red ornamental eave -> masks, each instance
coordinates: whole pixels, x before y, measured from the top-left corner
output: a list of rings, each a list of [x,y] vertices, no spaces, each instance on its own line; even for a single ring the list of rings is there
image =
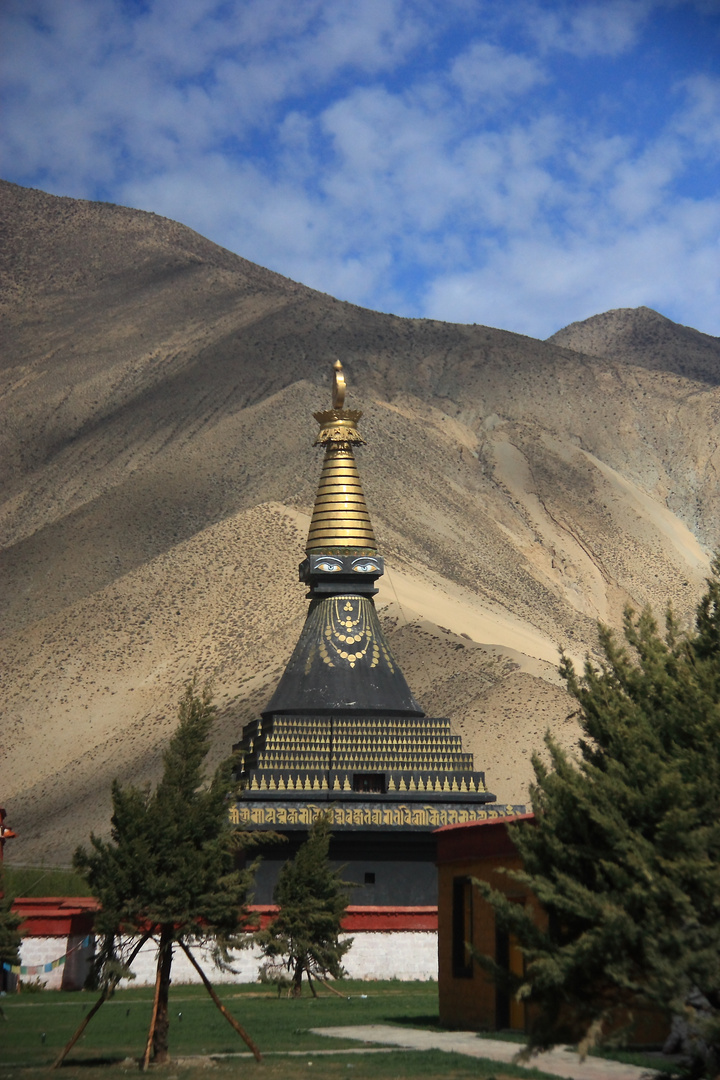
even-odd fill
[[[398,931],[437,931],[438,925],[437,906],[427,906],[406,907],[400,906],[362,906],[354,905],[348,907],[341,924],[343,932]],[[278,909],[276,905],[254,905],[249,908],[250,913],[259,917],[260,928],[265,928],[277,914]]]
[[[530,813],[514,815],[477,822],[468,822],[455,825],[443,826],[433,831],[437,841],[437,865],[475,858],[516,855],[517,851],[507,831],[507,825],[522,822],[534,823],[535,815]]]
[[[22,916],[21,933],[33,937],[64,937],[70,934],[92,933],[95,913],[100,909],[99,901],[88,897],[68,898],[48,897],[44,898],[16,898],[11,909]],[[342,922],[342,930],[346,932],[399,931],[438,931],[437,906],[348,906]],[[260,928],[265,928],[277,914],[277,905],[251,905],[248,910],[258,921]]]
[[[97,900],[91,897],[55,897],[33,898],[19,897],[13,901],[12,910],[24,919],[19,928],[22,934],[32,937],[66,937],[70,934],[86,934],[92,932],[95,914],[100,906]]]

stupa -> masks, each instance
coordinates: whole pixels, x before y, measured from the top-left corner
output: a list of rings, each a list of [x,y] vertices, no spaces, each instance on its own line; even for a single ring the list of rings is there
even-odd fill
[[[416,701],[386,639],[374,605],[375,583],[384,572],[354,455],[354,448],[365,443],[357,430],[361,412],[345,408],[346,382],[340,360],[334,366],[332,409],[314,414],[321,428],[314,444],[326,448],[304,558],[299,567],[300,581],[308,587],[309,610],[300,637],[276,689],[261,717],[245,726],[234,750],[241,752],[240,797],[230,813],[232,822],[244,829],[285,832],[291,845],[268,849],[257,879],[256,902],[269,904],[280,863],[292,855],[318,814],[328,814],[332,825],[331,858],[344,864],[343,877],[357,884],[350,901],[356,905],[434,905],[436,901],[435,843],[430,834],[440,825],[483,820],[523,811],[524,807],[498,805],[447,718],[429,718]]]

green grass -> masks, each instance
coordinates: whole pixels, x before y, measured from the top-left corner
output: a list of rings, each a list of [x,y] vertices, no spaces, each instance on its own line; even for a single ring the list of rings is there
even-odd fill
[[[354,1023],[406,1021],[409,1016],[437,1021],[437,984],[383,984],[349,983],[342,986],[348,996],[340,999],[326,991],[317,1000],[307,995],[298,1000],[278,999],[276,991],[256,984],[218,987],[224,1004],[263,1050],[328,1049],[328,1040],[310,1034],[309,1027]],[[7,1022],[2,1022],[0,1060],[47,1063],[67,1041],[97,997],[90,993],[46,992],[36,995],[19,995],[2,999]],[[104,1055],[117,1059],[139,1054],[144,1047],[152,1005],[152,987],[118,991],[98,1012],[71,1053],[76,1059]],[[171,1015],[170,1044],[172,1055],[226,1053],[245,1050],[245,1045],[222,1016],[201,985],[171,987],[170,1002]],[[356,1043],[338,1040],[337,1047],[354,1047]]]
[[[301,1000],[278,999],[276,991],[256,983],[217,987],[224,1004],[267,1055],[259,1069],[252,1058],[218,1058],[213,1055],[248,1053],[245,1044],[224,1019],[201,986],[178,985],[171,989],[170,1067],[161,1074],[168,1080],[190,1080],[207,1076],[210,1058],[213,1080],[255,1076],[260,1080],[285,1080],[303,1075],[326,1080],[342,1077],[358,1080],[422,1077],[431,1080],[464,1080],[471,1077],[492,1079],[544,1077],[541,1072],[440,1051],[410,1051],[391,1049],[359,1054],[357,1042],[313,1035],[309,1028],[353,1024],[385,1023],[439,1030],[437,983],[364,982],[348,980],[334,985],[346,995],[341,999],[321,988],[319,998],[314,1000],[306,989]],[[12,995],[0,999],[6,1020],[0,1019],[0,1080],[39,1080],[96,1000],[96,994],[46,991],[35,995]],[[120,1080],[138,1068],[136,1062],[144,1050],[152,1003],[152,987],[121,990],[99,1010],[70,1054],[59,1076],[64,1080]],[[652,1069],[672,1069],[671,1065],[648,1054],[612,1050],[603,1056]],[[523,1039],[514,1033],[483,1033],[489,1038]],[[204,1062],[185,1060],[200,1055],[206,1057]]]
[[[617,1047],[598,1047],[589,1051],[589,1056],[636,1066],[655,1072],[671,1074],[677,1072],[677,1062],[671,1057],[663,1057],[659,1052],[650,1052],[646,1050],[636,1050]],[[525,1041],[525,1037],[519,1032],[513,1031],[484,1031],[478,1033],[478,1038],[511,1042],[522,1045]],[[577,1050],[577,1047],[568,1046],[567,1050]]]
[[[71,870],[42,867],[13,866],[6,864],[4,868],[4,891],[7,896],[20,897],[45,897],[90,896],[91,892],[85,878]]]
[[[590,1051],[590,1056],[638,1066],[656,1072],[677,1073],[677,1062],[671,1057],[662,1057],[660,1052],[654,1053],[648,1051],[617,1048],[600,1048]]]
[[[347,1077],[356,1080],[381,1080],[393,1077],[453,1078],[533,1076],[525,1070],[438,1051],[385,1050],[373,1054],[358,1053],[358,1042],[325,1038],[311,1034],[309,1027],[381,1022],[418,1026],[437,1026],[437,983],[371,983],[346,981],[335,985],[347,995],[341,999],[323,990],[317,1001],[307,994],[299,1000],[278,999],[276,993],[256,984],[219,987],[223,1002],[268,1056],[259,1068],[252,1058],[215,1059],[211,1075],[218,1080],[247,1075],[269,1080],[305,1075],[323,1078]],[[39,1080],[97,997],[89,993],[45,992],[37,995],[2,998],[5,1021],[0,1019],[0,1080]],[[87,1080],[122,1076],[138,1067],[134,1063],[144,1049],[152,1001],[152,988],[121,990],[101,1008],[68,1058],[60,1077]],[[185,1056],[246,1053],[246,1046],[221,1015],[201,986],[172,987],[170,1045],[173,1064],[162,1073],[169,1080],[184,1080],[207,1075],[207,1064],[178,1061]],[[271,1056],[282,1051],[301,1051],[301,1056]]]
[[[301,1077],[316,1080],[413,1080],[417,1077],[427,1080],[523,1080],[558,1080],[535,1070],[521,1070],[514,1067],[440,1051],[389,1051],[373,1054],[335,1054],[326,1056],[268,1057],[259,1065],[253,1060],[172,1061],[168,1067],[152,1071],[166,1080],[294,1080]],[[138,1074],[137,1063],[128,1061],[121,1063],[105,1063],[97,1062],[65,1066],[56,1074],[59,1080],[125,1080]],[[3,1080],[49,1080],[48,1066],[2,1070]]]

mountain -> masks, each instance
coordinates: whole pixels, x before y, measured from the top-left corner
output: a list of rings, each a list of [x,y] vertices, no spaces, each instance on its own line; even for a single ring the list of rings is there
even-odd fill
[[[429,714],[450,716],[501,801],[522,801],[531,772],[529,760],[549,725],[568,747],[578,738],[571,705],[555,674],[558,645],[580,660],[597,646],[596,619],[618,626],[624,605],[672,605],[687,618],[699,596],[720,525],[718,424],[720,391],[710,375],[720,369],[720,342],[643,309],[616,311],[567,328],[548,342],[490,328],[400,318],[342,303],[232,255],[177,223],[123,207],[60,198],[2,183],[0,197],[4,247],[0,262],[0,310],[4,347],[0,379],[0,512],[4,759],[0,796],[19,838],[5,852],[16,862],[65,862],[91,829],[107,832],[110,781],[114,776],[142,783],[155,776],[184,682],[193,671],[212,677],[220,710],[213,761],[225,756],[244,723],[266,704],[299,632],[307,606],[297,575],[320,467],[312,413],[329,405],[331,363],[339,355],[347,371],[349,406],[363,409],[359,469],[387,571],[378,600],[384,626],[414,694]],[[648,326],[658,328],[652,347],[641,345]]]
[[[584,354],[601,357],[657,371],[670,371],[687,379],[704,382],[717,387],[720,383],[720,357],[717,338],[702,333],[692,328],[679,325],[647,307],[640,307],[635,309],[616,309],[567,326],[550,337],[548,341]]]

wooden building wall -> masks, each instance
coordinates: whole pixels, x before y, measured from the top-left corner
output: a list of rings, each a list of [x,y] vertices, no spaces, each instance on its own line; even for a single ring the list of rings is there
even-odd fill
[[[447,826],[436,831],[438,872],[438,968],[440,1021],[445,1027],[457,1029],[526,1031],[528,1022],[527,1005],[509,999],[499,991],[491,979],[468,953],[464,943],[470,941],[480,954],[493,957],[517,974],[523,974],[523,957],[514,941],[497,932],[493,910],[471,884],[471,879],[482,880],[515,901],[531,908],[539,926],[548,918],[537,899],[525,886],[512,880],[504,871],[522,868],[522,861],[508,835],[506,826],[512,821],[526,821],[530,827],[534,815],[519,815],[512,818]],[[627,1045],[662,1045],[669,1032],[670,1018],[656,1010],[633,1008],[632,1016],[620,1003],[610,1023],[610,1030],[627,1030]]]

